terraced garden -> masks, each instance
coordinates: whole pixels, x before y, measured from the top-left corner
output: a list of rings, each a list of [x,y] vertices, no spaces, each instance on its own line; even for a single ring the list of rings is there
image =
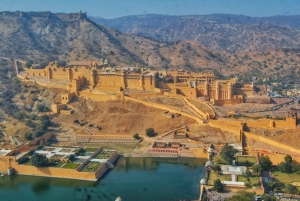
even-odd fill
[[[104,163],[94,162],[90,162],[86,165],[85,166],[81,171],[84,172],[94,172]]]
[[[64,167],[63,165],[62,168],[71,169],[75,169],[81,164],[76,163],[68,162],[70,163],[65,163]]]
[[[59,160],[55,159],[49,159],[48,163],[47,163],[46,167],[61,167],[64,163]]]
[[[97,155],[93,158],[95,159],[108,159],[113,152],[114,151],[110,151],[104,150],[102,151]]]
[[[251,157],[241,156],[237,156],[236,160],[238,165],[245,166],[254,166],[252,165],[256,164],[256,157]]]
[[[84,149],[86,150],[84,151],[89,152],[94,152],[99,149],[97,148],[92,148],[88,147]]]

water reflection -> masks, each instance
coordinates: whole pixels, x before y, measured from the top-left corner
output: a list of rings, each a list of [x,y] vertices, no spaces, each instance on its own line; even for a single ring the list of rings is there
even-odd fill
[[[0,177],[0,197],[9,200],[41,200],[45,201],[49,200],[62,200],[66,201],[70,200],[74,201],[88,200],[92,201],[101,200],[115,200],[119,195],[125,200],[169,200],[192,199],[197,199],[199,195],[199,180],[204,174],[204,169],[203,164],[205,160],[185,158],[120,158],[117,163],[115,168],[104,175],[99,181],[95,182],[50,178],[15,175],[11,176]]]

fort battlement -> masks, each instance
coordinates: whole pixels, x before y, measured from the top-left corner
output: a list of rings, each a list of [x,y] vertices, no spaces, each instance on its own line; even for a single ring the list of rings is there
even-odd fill
[[[52,83],[49,87],[53,85],[53,81],[62,83],[62,81],[70,83],[62,87],[72,92],[79,92],[90,88],[88,96],[94,99],[96,95],[101,93],[94,93],[98,91],[106,91],[110,93],[119,93],[124,90],[131,89],[146,91],[155,91],[165,92],[169,95],[180,95],[193,99],[203,97],[209,100],[212,104],[217,105],[237,104],[245,102],[249,102],[270,103],[270,99],[266,91],[266,87],[262,86],[255,88],[254,84],[244,84],[240,83],[234,78],[227,80],[217,80],[213,72],[203,73],[205,72],[198,73],[181,70],[175,71],[152,71],[146,68],[132,67],[109,67],[107,60],[101,60],[95,61],[75,61],[71,62],[66,66],[58,66],[58,62],[51,62],[43,69],[37,69],[31,68],[22,74],[25,80],[32,79],[38,79],[42,78]],[[103,92],[101,95],[104,96]]]
[[[42,18],[49,19],[57,17],[57,18],[69,21],[72,21],[82,19],[87,19],[87,15],[86,12],[82,12],[81,9],[79,12],[75,13],[67,13],[69,14],[63,13],[58,13],[54,14],[49,11],[35,12],[26,12],[14,11],[16,12],[4,11],[0,12],[0,16],[10,17],[29,18]]]

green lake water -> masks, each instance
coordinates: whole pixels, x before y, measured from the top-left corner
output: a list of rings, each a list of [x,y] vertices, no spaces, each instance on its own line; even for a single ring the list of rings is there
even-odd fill
[[[92,182],[62,179],[25,176],[16,175],[0,177],[0,200],[23,201],[35,201],[39,200],[44,201],[82,201],[86,200],[95,201],[114,201],[118,196],[122,197],[123,201],[147,201],[153,200],[157,201],[180,200],[185,199],[190,200],[199,198],[199,181],[204,175],[204,167],[205,159],[175,158],[127,158],[121,157],[116,164],[115,168],[107,173],[98,182]]]

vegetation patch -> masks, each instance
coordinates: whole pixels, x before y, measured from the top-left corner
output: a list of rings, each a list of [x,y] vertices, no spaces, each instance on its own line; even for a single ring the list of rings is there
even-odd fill
[[[105,151],[102,151],[93,158],[96,159],[108,159],[111,155],[113,152],[114,151],[109,151],[103,150]]]
[[[24,164],[28,163],[31,164],[30,161],[29,157],[27,156],[25,156],[21,158],[18,160],[19,165],[20,164]]]
[[[244,182],[246,187],[249,187],[250,188],[254,186],[260,186],[261,184],[259,178],[259,177],[251,175],[248,177],[245,175],[241,175],[239,176],[238,177],[238,182]]]
[[[88,147],[84,149],[86,150],[84,151],[89,152],[94,152],[100,148],[92,148]]]
[[[64,163],[59,160],[55,159],[50,159],[46,165],[44,166],[49,167],[61,167]]]
[[[230,181],[231,179],[230,180],[230,175],[222,175],[217,172],[219,171],[210,171],[210,173],[208,181],[208,185],[209,185],[213,186],[214,184],[214,180],[215,182],[218,178],[221,182],[224,181]]]
[[[104,163],[94,162],[89,162],[89,163],[85,165],[85,167],[80,171],[85,172],[94,172]]]
[[[290,173],[279,172],[275,172],[272,176],[278,180],[283,183],[288,184],[295,182],[299,182],[300,180],[300,172]]]
[[[244,166],[248,166],[246,167],[253,166],[255,163],[256,165],[256,159],[257,158],[253,157],[238,156],[236,157],[237,165]]]
[[[68,162],[70,163],[65,163],[62,167],[62,168],[71,169],[75,169],[81,164],[76,163]]]

